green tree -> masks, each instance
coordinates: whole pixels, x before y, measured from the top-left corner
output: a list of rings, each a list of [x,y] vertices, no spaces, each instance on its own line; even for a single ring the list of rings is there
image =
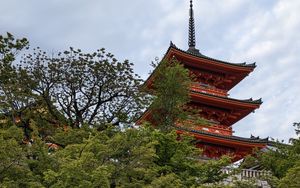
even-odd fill
[[[134,74],[132,68],[133,64],[126,60],[120,63],[111,53],[107,53],[103,48],[92,53],[84,53],[80,50],[71,49],[51,56],[39,49],[33,54],[29,54],[23,61],[26,65],[27,70],[34,79],[37,85],[33,90],[40,95],[49,109],[50,113],[57,117],[57,111],[52,109],[55,108],[62,112],[67,119],[70,125],[74,127],[80,127],[84,124],[96,126],[102,126],[108,123],[116,125],[130,123],[139,116],[143,107],[147,101],[138,91],[141,81],[138,75]]]
[[[10,115],[13,121],[15,120],[15,116],[19,116],[23,108],[27,106],[35,100],[32,93],[28,86],[33,83],[28,75],[26,70],[22,69],[22,67],[17,67],[13,63],[16,57],[24,48],[28,47],[28,42],[26,38],[20,39],[15,39],[13,35],[8,32],[6,36],[0,35],[0,113],[5,113]]]
[[[300,143],[299,138],[295,138],[297,139],[291,139],[291,145],[288,145],[277,142],[277,144],[275,144],[273,149],[272,149],[267,152],[263,152],[260,158],[259,159],[263,166],[268,169],[271,170],[272,174],[278,178],[282,178],[287,175],[286,174],[290,168],[292,168],[297,164],[300,162]],[[296,129],[296,132],[299,136],[299,131],[300,125],[299,123],[295,123],[294,125]]]
[[[171,173],[177,176],[180,181],[184,186],[189,187],[193,185],[200,185],[204,183],[209,183],[216,182],[224,178],[220,171],[220,169],[228,164],[230,158],[223,158],[219,160],[213,161],[207,161],[205,162],[200,160],[201,151],[192,144],[193,137],[186,135],[182,135],[178,136],[175,131],[166,133],[159,131],[154,131],[154,134],[158,143],[155,148],[156,148],[157,159],[155,162],[158,166],[159,174],[166,175]]]
[[[154,100],[151,106],[151,110],[153,111],[153,117],[154,121],[158,128],[166,132],[167,132],[173,129],[176,121],[180,121],[185,119],[187,114],[183,107],[189,102],[189,88],[191,81],[188,69],[185,69],[182,64],[175,59],[172,59],[170,62],[166,61],[162,61],[157,68],[154,73],[154,80],[153,87],[150,92],[154,95]]]
[[[15,126],[10,127],[4,130],[4,128],[0,129],[0,187],[42,187],[41,181],[35,174],[30,167],[29,163],[29,158],[28,146],[20,144],[22,140],[23,136],[23,131]],[[42,165],[47,165],[46,163]]]
[[[286,174],[279,182],[279,183],[278,187],[281,188],[299,187],[300,183],[300,161],[298,161],[298,164],[297,164],[288,170]]]
[[[119,127],[114,125],[131,123],[139,115],[147,100],[139,91],[141,79],[133,73],[132,64],[127,61],[119,62],[109,53],[102,49],[94,53],[85,53],[72,48],[68,51],[51,56],[39,49],[22,60],[19,67],[14,65],[15,55],[28,45],[27,39],[16,40],[10,33],[6,37],[0,36],[1,73],[0,78],[0,109],[1,117],[11,115],[13,120],[18,116],[22,121],[1,121],[0,132],[0,187],[190,187],[219,181],[224,177],[220,172],[221,168],[230,161],[226,158],[216,161],[203,162],[198,159],[200,152],[192,143],[193,137],[182,135],[177,135],[175,131],[170,131],[177,121],[184,120],[186,112],[183,107],[188,101],[188,89],[190,82],[187,70],[175,60],[163,69],[158,72],[159,79],[165,79],[164,85],[159,83],[154,85],[157,96],[154,106],[158,111],[163,112],[164,117],[159,118],[161,129],[155,129],[149,126],[143,126],[137,129]],[[50,150],[47,145],[53,143],[59,147],[55,150]],[[73,128],[63,128],[67,121]],[[24,141],[24,131],[27,137]],[[165,73],[160,71],[165,69]]]
[[[75,140],[76,144],[69,144],[65,149],[57,151],[52,155],[58,160],[60,165],[58,171],[48,170],[45,174],[45,181],[48,186],[59,187],[87,187],[108,187],[121,186],[128,187],[136,185],[144,185],[144,181],[152,177],[150,176],[152,169],[154,150],[152,146],[153,144],[149,136],[149,132],[132,129],[122,132],[119,131],[112,128],[107,129],[107,130],[100,132],[90,129],[90,136],[81,143]]]
[[[298,187],[295,185],[299,185],[300,180],[298,170],[299,172],[300,158],[300,142],[299,138],[294,138],[290,139],[290,143],[289,145],[278,142],[274,143],[272,147],[266,151],[259,152],[255,160],[251,159],[256,164],[267,170],[271,171],[273,176],[269,177],[265,177],[269,184],[275,187]],[[300,123],[294,123],[295,131],[299,137]]]
[[[189,70],[184,67],[184,65],[174,58],[169,61],[164,60],[157,65],[159,66],[153,65],[156,68],[153,73],[154,80],[152,85],[146,89],[149,93],[153,95],[153,102],[150,108],[152,110],[153,118],[153,122],[161,131],[168,132],[178,126],[184,127],[198,125],[209,125],[208,121],[200,117],[199,110],[194,109],[188,106],[189,101],[190,103],[190,88],[194,75],[189,72]],[[190,120],[192,121],[185,121]]]
[[[80,143],[75,139],[73,144],[69,144],[64,148],[52,154],[58,163],[58,169],[50,169],[44,172],[44,181],[46,186],[53,187],[78,187],[82,186],[97,187],[101,181],[102,187],[163,187],[167,185],[170,187],[189,187],[203,184],[203,183],[220,181],[223,177],[220,173],[220,168],[227,164],[229,160],[223,159],[219,161],[202,162],[197,159],[200,151],[191,144],[191,137],[182,137],[180,141],[176,140],[177,134],[173,132],[167,134],[149,127],[143,127],[139,129],[128,129],[124,131],[119,131],[112,127],[104,131],[99,132],[92,129],[89,130],[90,136]],[[74,131],[80,131],[80,129],[74,129]]]
[[[18,55],[20,51],[26,47],[28,47],[29,42],[28,41],[26,38],[19,39],[15,39],[13,35],[11,33],[7,33],[6,36],[0,35],[0,60],[1,64],[10,64],[15,60],[17,53]]]

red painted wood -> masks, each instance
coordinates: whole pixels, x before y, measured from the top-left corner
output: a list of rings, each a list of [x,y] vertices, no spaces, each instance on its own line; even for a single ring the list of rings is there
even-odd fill
[[[219,158],[224,155],[228,155],[231,156],[233,161],[239,160],[247,155],[252,153],[255,148],[263,148],[267,145],[263,143],[255,143],[246,140],[240,141],[231,138],[233,134],[232,125],[252,112],[260,106],[260,104],[253,103],[239,100],[229,99],[228,91],[232,88],[253,71],[255,67],[243,66],[236,66],[231,64],[221,63],[216,60],[199,57],[183,52],[171,46],[163,59],[168,59],[175,58],[184,64],[185,68],[189,69],[193,82],[190,87],[190,91],[191,102],[185,106],[185,110],[194,109],[199,110],[198,116],[203,118],[210,122],[210,125],[195,124],[195,120],[192,119],[176,124],[180,127],[188,127],[198,131],[210,133],[209,135],[193,133],[187,133],[183,131],[177,131],[178,134],[191,134],[197,141],[196,147],[203,149],[203,157],[212,158]],[[145,121],[149,121],[155,124],[152,119],[152,112],[148,109],[136,123],[141,124]],[[155,71],[146,81],[144,85],[145,87],[152,88],[153,81],[155,78]]]

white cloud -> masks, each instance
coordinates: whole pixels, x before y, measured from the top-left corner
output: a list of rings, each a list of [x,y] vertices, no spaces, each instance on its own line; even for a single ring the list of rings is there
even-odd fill
[[[240,134],[246,136],[249,132],[248,127],[237,127],[243,124],[254,124],[251,132],[266,136],[269,135],[273,137],[287,140],[293,133],[292,123],[296,121],[300,121],[300,112],[298,107],[300,104],[298,97],[300,94],[300,76],[297,75],[300,70],[298,65],[300,60],[297,52],[300,47],[298,30],[300,29],[300,20],[296,18],[300,16],[298,12],[300,5],[299,1],[278,1],[273,8],[263,13],[258,9],[259,14],[249,17],[246,22],[242,23],[240,27],[232,28],[233,33],[240,33],[242,36],[238,41],[231,52],[233,60],[244,56],[248,59],[257,59],[259,65],[251,79],[247,78],[246,85],[243,81],[240,87],[234,91],[235,96],[246,96],[252,93],[256,96],[261,96],[265,101],[255,115],[242,121],[235,126]],[[244,86],[249,86],[251,82],[256,86],[251,87],[250,91]]]

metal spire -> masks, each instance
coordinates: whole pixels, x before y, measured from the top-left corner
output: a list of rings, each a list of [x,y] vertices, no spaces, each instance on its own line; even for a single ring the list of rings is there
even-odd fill
[[[188,52],[194,53],[196,54],[200,54],[199,50],[195,48],[196,44],[195,33],[195,28],[194,15],[193,6],[193,2],[194,1],[190,0],[190,4],[189,17],[189,32],[188,43],[189,47]]]
[[[195,28],[194,19],[193,4],[192,0],[190,0],[190,4],[189,17],[190,15],[189,20],[189,43],[188,41],[189,47],[195,47]]]

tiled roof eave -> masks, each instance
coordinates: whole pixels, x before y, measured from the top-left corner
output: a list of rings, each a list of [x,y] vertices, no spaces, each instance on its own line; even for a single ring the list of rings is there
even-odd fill
[[[220,63],[237,67],[253,68],[253,70],[256,66],[256,64],[254,63],[250,64],[242,63],[233,63],[220,60],[212,58],[205,56],[200,53],[200,55],[197,55],[193,53],[182,50],[176,47],[176,45],[171,42],[170,41],[170,45],[168,49],[164,55],[162,59],[162,60],[166,58],[166,56],[172,48],[186,54],[191,55],[195,57],[198,57],[203,58],[209,60],[215,61],[219,63]],[[149,76],[145,81],[144,83],[145,85],[154,74],[156,69],[149,75]],[[155,68],[158,68],[160,64],[161,63],[159,63],[158,67]]]
[[[227,140],[232,140],[245,143],[246,141],[246,143],[263,144],[267,144],[269,142],[267,138],[265,139],[250,138],[246,138],[234,136],[229,136],[217,134],[212,133],[204,131],[191,129],[187,128],[180,127],[176,127],[177,130],[180,130],[189,132],[197,134],[202,135],[213,137],[215,137]]]
[[[243,103],[254,104],[261,105],[263,103],[261,98],[256,100],[251,99],[253,98],[243,100],[239,99],[230,98],[221,96],[214,95],[206,93],[194,91],[195,90],[190,90],[190,92],[204,95],[217,98],[223,99],[231,101],[234,101]]]
[[[220,60],[206,56],[200,53],[198,54],[188,51],[183,50],[179,48],[174,44],[171,42],[170,46],[166,54],[173,48],[174,49],[186,54],[193,55],[191,56],[202,58],[209,60],[210,60],[220,63],[234,66],[241,67],[245,67],[254,68],[256,67],[256,63],[246,64],[248,63],[233,63],[221,60]]]

